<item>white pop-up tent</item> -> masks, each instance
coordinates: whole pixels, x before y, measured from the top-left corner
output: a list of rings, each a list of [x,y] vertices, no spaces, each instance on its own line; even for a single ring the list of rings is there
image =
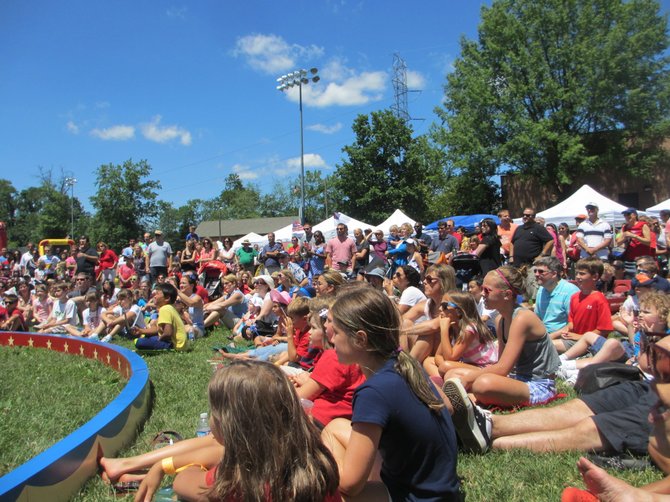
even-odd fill
[[[394,225],[399,226],[404,223],[409,222],[412,226],[417,222],[405,214],[402,210],[396,209],[387,219],[375,227],[373,228],[384,231],[384,235],[388,235],[390,227]]]
[[[343,213],[335,213],[334,215],[318,224],[313,226],[313,231],[320,230],[323,234],[326,240],[326,241],[336,235],[336,228],[338,224],[342,223],[348,226],[348,234],[352,237],[354,228],[359,228],[363,230],[367,228],[373,228],[373,226],[350,217]]]
[[[622,213],[627,207],[604,196],[589,186],[585,184],[564,201],[552,207],[537,213],[536,216],[544,218],[546,223],[553,223],[558,226],[562,222],[568,223],[572,227],[575,223],[574,218],[579,214],[586,214],[586,210],[585,205],[591,202],[597,204],[599,209],[599,217],[614,226],[621,226],[625,221]],[[522,223],[522,219],[518,218],[513,221],[516,223]]]
[[[670,199],[661,202],[653,206],[646,209],[646,212],[649,213],[654,216],[658,216],[661,210],[665,209],[670,210]]]
[[[233,242],[232,248],[236,250],[241,247],[244,240],[249,240],[252,245],[258,244],[260,246],[267,244],[267,238],[253,232],[251,232]]]

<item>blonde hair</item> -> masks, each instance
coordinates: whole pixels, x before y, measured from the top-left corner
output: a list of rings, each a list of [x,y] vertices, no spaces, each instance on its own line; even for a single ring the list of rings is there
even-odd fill
[[[270,363],[238,360],[217,370],[210,381],[208,391],[213,424],[226,449],[216,471],[214,484],[206,495],[213,500],[241,499],[246,501],[285,500],[308,502],[325,499],[329,495],[335,493],[339,484],[339,475],[337,465],[331,453],[321,440],[319,432],[303,411],[294,387],[279,368]],[[289,429],[291,438],[286,441]]]
[[[640,306],[651,306],[655,308],[660,319],[664,321],[666,325],[666,330],[670,323],[670,295],[661,292],[651,291],[639,299]]]
[[[421,366],[413,357],[399,349],[399,335],[401,327],[401,320],[397,309],[391,300],[381,292],[369,286],[348,288],[346,294],[338,295],[331,309],[333,321],[346,335],[355,340],[357,339],[356,332],[363,330],[367,335],[367,350],[376,353],[385,360],[397,356],[395,370],[405,380],[412,391],[424,404],[434,411],[439,411],[445,405],[434,393]]]

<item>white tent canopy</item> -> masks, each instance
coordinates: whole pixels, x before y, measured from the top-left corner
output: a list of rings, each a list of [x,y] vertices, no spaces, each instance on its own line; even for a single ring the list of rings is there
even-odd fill
[[[650,213],[655,216],[658,216],[661,210],[666,209],[670,210],[670,199],[661,202],[653,206],[646,209],[646,212]]]
[[[252,245],[258,244],[259,245],[265,245],[267,242],[267,238],[253,232],[251,232],[233,242],[233,249],[237,249],[242,247],[242,242],[246,239],[248,239]]]
[[[375,229],[382,230],[386,236],[388,235],[390,227],[394,225],[400,226],[402,224],[408,222],[413,226],[417,222],[411,218],[404,213],[401,209],[396,209],[387,219],[375,227]]]
[[[586,214],[586,210],[585,205],[591,202],[597,204],[599,208],[599,217],[614,226],[619,226],[626,222],[622,214],[626,207],[602,195],[588,185],[585,184],[564,201],[543,211],[538,212],[536,216],[544,218],[547,223],[553,223],[558,226],[562,222],[568,223],[571,227],[575,224],[574,219],[578,214]],[[517,223],[522,223],[522,218],[513,220]]]
[[[326,240],[328,240],[336,235],[336,228],[339,223],[347,224],[349,236],[353,235],[353,230],[360,227],[363,231],[367,228],[373,228],[373,226],[367,223],[357,220],[342,213],[335,213],[334,215],[318,224],[313,227],[313,231],[320,230],[323,234]],[[301,231],[301,237],[304,235]]]

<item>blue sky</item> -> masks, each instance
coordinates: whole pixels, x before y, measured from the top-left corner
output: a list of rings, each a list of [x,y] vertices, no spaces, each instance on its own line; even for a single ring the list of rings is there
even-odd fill
[[[163,184],[159,197],[178,206],[193,198],[212,198],[222,191],[224,178],[231,172],[269,192],[274,183],[299,174],[299,114],[296,89],[288,94],[276,91],[276,77],[295,69],[318,67],[321,81],[304,87],[305,166],[330,173],[342,159],[341,148],[353,141],[351,123],[358,114],[390,107],[394,102],[392,79],[393,53],[398,52],[407,63],[409,88],[409,109],[411,116],[426,120],[413,122],[416,133],[424,133],[435,119],[433,110],[442,98],[445,76],[459,53],[459,37],[475,38],[482,1],[466,0],[416,2],[398,1],[301,1],[285,2],[245,1],[153,2],[76,0],[65,2],[42,1],[5,1],[0,3],[0,155],[1,174],[19,190],[39,184],[39,167],[76,177],[75,195],[90,209],[89,197],[95,193],[95,171],[100,164],[146,159],[153,168],[153,177]],[[663,11],[668,13],[670,0],[662,1]]]

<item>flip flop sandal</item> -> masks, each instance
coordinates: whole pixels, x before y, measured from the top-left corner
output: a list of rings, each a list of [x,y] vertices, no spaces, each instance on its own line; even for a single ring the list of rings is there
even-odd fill
[[[156,434],[153,439],[151,443],[151,447],[155,450],[175,443],[183,440],[183,437],[178,433],[174,431],[169,430],[165,431],[162,431]]]
[[[112,488],[116,496],[124,496],[130,493],[136,492],[139,488],[141,481],[134,481],[122,482],[118,482],[112,485]]]

